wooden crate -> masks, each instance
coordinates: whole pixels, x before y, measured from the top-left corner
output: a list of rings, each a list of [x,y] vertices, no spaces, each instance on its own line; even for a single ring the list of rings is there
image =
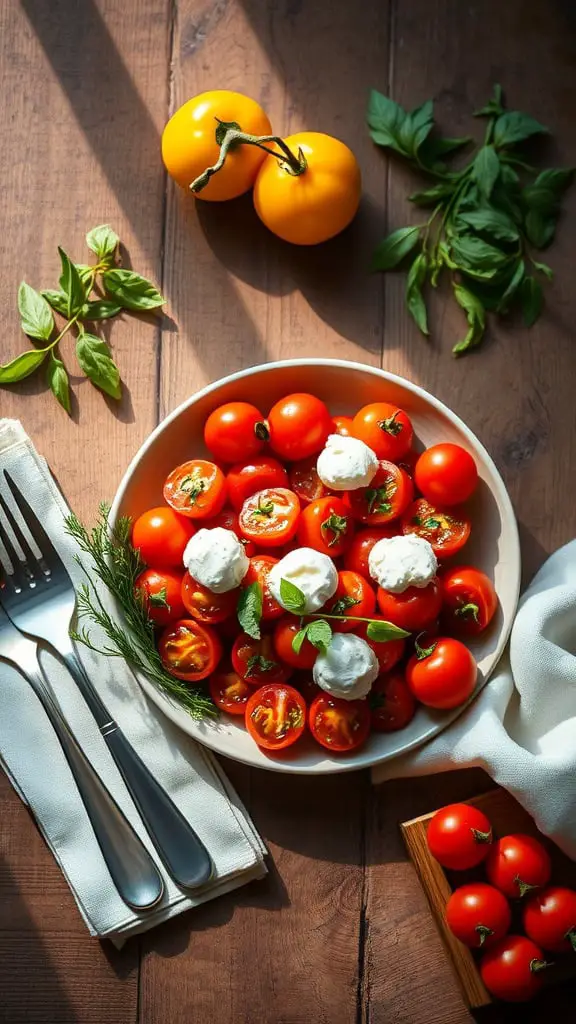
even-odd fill
[[[426,839],[428,824],[436,811],[432,811],[427,814],[402,823],[400,827],[409,853],[429,902],[434,919],[449,956],[467,1006],[474,1012],[482,1014],[495,1003],[482,982],[475,955],[454,937],[445,922],[444,907],[454,888],[473,880],[485,880],[482,865],[468,872],[446,872],[429,852]],[[512,833],[523,833],[533,835],[543,842],[551,856],[553,868],[551,883],[576,888],[576,864],[570,860],[552,843],[537,830],[533,820],[511,795],[500,787],[465,801],[480,808],[490,819],[495,835],[500,837]],[[564,956],[551,955],[555,965],[545,973],[546,986],[576,979],[576,956],[568,954]],[[518,908],[513,914],[511,931],[522,933]],[[537,999],[545,999],[545,990]]]

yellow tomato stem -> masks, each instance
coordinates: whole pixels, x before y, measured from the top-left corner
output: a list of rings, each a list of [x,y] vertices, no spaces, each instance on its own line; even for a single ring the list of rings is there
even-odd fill
[[[295,155],[281,138],[274,136],[259,136],[251,135],[235,128],[230,128],[226,132],[220,147],[220,153],[217,162],[212,166],[208,168],[190,184],[190,190],[195,193],[200,192],[208,183],[211,177],[219,171],[224,164],[230,148],[242,144],[253,145],[263,150],[283,163],[287,172],[295,176],[304,173],[307,167],[307,162],[301,149]],[[281,149],[280,153],[267,147],[264,143],[273,143]]]

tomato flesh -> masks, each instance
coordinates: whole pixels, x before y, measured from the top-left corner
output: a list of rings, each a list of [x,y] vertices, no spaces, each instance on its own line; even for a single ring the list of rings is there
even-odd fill
[[[309,710],[309,726],[315,740],[327,749],[337,753],[349,752],[359,748],[367,739],[370,729],[370,709],[366,700],[354,700],[348,701],[334,697],[326,693],[322,693],[313,700]]]
[[[347,492],[346,500],[355,518],[364,523],[372,525],[384,525],[401,516],[413,498],[413,484],[406,471],[388,461],[382,461],[369,487],[360,488]]]
[[[286,681],[292,673],[291,667],[278,659],[271,636],[265,635],[259,639],[255,639],[242,632],[235,640],[232,649],[231,655],[233,667],[240,677],[253,686],[261,686],[266,683],[277,683]]]
[[[177,467],[168,476],[164,485],[164,498],[171,507],[182,515],[195,519],[201,519],[216,515],[223,508],[226,498],[226,483],[221,469],[213,463],[206,460],[197,459],[189,461]]]
[[[403,515],[401,525],[403,534],[413,533],[428,540],[438,558],[445,558],[453,555],[462,548],[468,539],[471,531],[470,521],[461,511],[448,513],[431,504],[423,497],[413,502]]]
[[[304,505],[324,497],[329,492],[319,477],[316,468],[317,454],[301,461],[293,463],[290,469],[290,486]]]
[[[215,669],[222,655],[222,647],[217,633],[208,626],[204,626],[194,620],[180,619],[168,626],[161,635],[158,647],[163,664],[167,671],[176,678],[189,682],[198,682],[208,677]]]
[[[272,456],[266,455],[260,455],[254,458],[235,463],[228,471],[226,479],[229,498],[232,505],[236,512],[240,511],[246,499],[257,492],[269,488],[289,488],[290,484],[288,474],[280,462]]]
[[[223,711],[236,716],[244,716],[246,705],[250,696],[254,692],[253,688],[234,671],[228,672],[216,673],[211,676],[209,686],[211,697],[218,708]]]
[[[262,686],[249,698],[245,711],[245,721],[248,732],[260,747],[269,750],[281,750],[295,743],[303,733],[306,723],[306,704],[302,695],[293,687],[282,683]]]
[[[182,581],[182,599],[185,609],[196,621],[212,624],[220,623],[235,614],[240,592],[239,588],[220,594],[213,593],[209,588],[198,582],[187,571]]]
[[[300,505],[297,497],[290,489],[280,488],[268,488],[253,495],[245,501],[239,515],[240,528],[244,537],[254,542],[272,547],[281,546],[287,543],[296,535],[300,513]]]

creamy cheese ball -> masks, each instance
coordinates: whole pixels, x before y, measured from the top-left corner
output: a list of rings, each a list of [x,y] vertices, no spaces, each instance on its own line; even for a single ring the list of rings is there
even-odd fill
[[[379,673],[379,664],[375,653],[363,639],[351,633],[335,633],[326,652],[318,655],[313,667],[313,679],[318,686],[335,697],[350,700],[366,697]]]
[[[275,599],[282,607],[286,607],[281,596],[280,587],[282,579],[288,580],[300,589],[306,598],[304,613],[310,613],[318,610],[334,595],[338,584],[338,574],[334,563],[330,557],[311,548],[302,547],[289,552],[272,567],[268,576],[268,586]]]
[[[332,490],[351,490],[369,486],[379,467],[379,462],[375,453],[362,441],[353,437],[341,436],[337,434],[331,434],[327,439],[325,447],[318,457],[317,464],[317,473],[323,483]]]
[[[183,561],[191,576],[199,583],[205,586],[214,593],[221,594],[234,589],[239,586],[249,567],[249,561],[243,545],[233,531],[220,527],[200,529],[189,541],[184,552]]]
[[[368,561],[370,577],[383,589],[393,593],[402,593],[411,586],[422,588],[426,587],[436,575],[438,563],[431,545],[427,540],[414,534],[379,539],[370,552]]]

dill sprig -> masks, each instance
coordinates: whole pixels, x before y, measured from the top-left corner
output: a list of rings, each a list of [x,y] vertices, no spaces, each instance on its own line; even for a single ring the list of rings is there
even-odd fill
[[[96,524],[89,532],[73,512],[66,518],[66,531],[77,543],[81,551],[92,559],[97,577],[122,607],[125,624],[118,624],[112,617],[102,601],[81,558],[77,555],[76,560],[87,577],[87,582],[78,591],[78,615],[91,621],[101,628],[112,646],[97,647],[93,642],[88,628],[83,626],[71,634],[73,638],[95,652],[108,657],[120,657],[142,673],[165,694],[182,706],[196,719],[217,713],[214,704],[206,694],[175,678],[166,672],[155,644],[154,626],[147,615],[143,603],[134,594],[134,583],[144,567],[139,554],[130,544],[131,528],[131,517],[121,517],[115,528],[111,528],[108,521],[110,506],[103,502],[99,508],[99,517]]]

